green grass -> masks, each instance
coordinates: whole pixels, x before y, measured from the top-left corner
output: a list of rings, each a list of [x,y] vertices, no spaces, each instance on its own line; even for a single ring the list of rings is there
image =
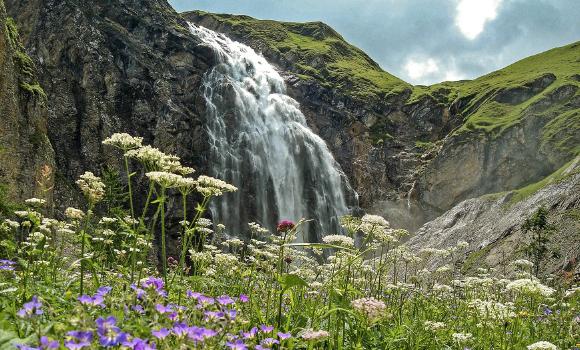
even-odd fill
[[[294,70],[304,78],[317,80],[324,86],[335,89],[347,95],[360,98],[381,98],[391,94],[397,94],[411,87],[407,83],[381,69],[379,65],[361,50],[345,41],[340,35],[327,25],[321,22],[297,23],[255,19],[247,16],[224,15],[212,14],[200,11],[195,11],[183,14],[186,19],[199,16],[210,17],[223,25],[227,25],[229,30],[238,36],[248,40],[260,47],[266,46],[273,54],[291,58]]]

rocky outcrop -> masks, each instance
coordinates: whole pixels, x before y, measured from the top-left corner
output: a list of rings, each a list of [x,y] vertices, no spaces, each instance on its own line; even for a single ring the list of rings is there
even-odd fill
[[[39,68],[39,79],[46,92],[48,104],[48,136],[55,150],[58,174],[55,193],[59,203],[70,204],[78,194],[73,182],[83,171],[91,170],[99,174],[103,167],[119,161],[118,153],[102,146],[101,141],[115,132],[126,132],[144,137],[146,142],[183,158],[186,164],[199,168],[204,166],[204,142],[202,117],[205,104],[199,93],[200,78],[211,63],[212,56],[190,33],[186,24],[165,0],[136,0],[79,2],[70,0],[58,1],[29,1],[7,0],[6,7],[22,29],[25,44],[28,52]]]
[[[25,51],[20,40],[17,26],[12,19],[7,17],[3,1],[0,0],[0,156],[0,197],[0,201],[19,202],[34,196],[51,200],[51,188],[53,184],[54,154],[50,143],[47,137],[47,119],[46,96],[43,89],[38,83],[34,64]]]
[[[508,263],[519,258],[525,258],[524,246],[530,242],[530,238],[521,229],[523,222],[542,206],[549,210],[549,223],[556,229],[551,233],[549,246],[550,256],[544,267],[542,272],[562,271],[569,274],[580,273],[580,190],[580,156],[542,183],[522,190],[484,196],[463,201],[434,220],[426,224],[409,240],[408,245],[416,251],[429,247],[442,249],[453,246],[459,241],[465,241],[469,243],[468,253],[460,259],[464,270],[486,267],[496,268],[496,273],[503,273],[513,268]],[[447,263],[433,260],[434,265]]]

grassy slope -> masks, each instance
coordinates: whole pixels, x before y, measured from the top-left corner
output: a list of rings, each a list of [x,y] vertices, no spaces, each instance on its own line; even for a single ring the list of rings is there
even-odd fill
[[[500,70],[491,73],[471,81],[445,82],[427,87],[419,86],[415,87],[410,101],[417,100],[426,95],[441,95],[442,91],[447,101],[451,102],[459,98],[465,98],[469,103],[463,108],[465,121],[462,127],[455,132],[461,133],[474,131],[491,133],[498,135],[510,127],[518,123],[527,112],[534,115],[547,117],[551,119],[544,130],[544,141],[549,142],[561,150],[575,154],[579,154],[580,111],[566,104],[572,98],[567,98],[552,105],[548,108],[541,108],[531,111],[530,107],[548,97],[558,89],[566,85],[578,88],[573,98],[578,98],[580,94],[580,41],[572,44],[554,49],[526,58]],[[547,74],[553,74],[557,79],[542,91],[519,103],[503,103],[493,99],[500,93],[507,90],[520,88],[524,89],[526,85]]]
[[[456,133],[484,132],[497,135],[520,122],[525,115],[531,114],[549,119],[543,133],[543,142],[556,149],[572,156],[580,154],[580,111],[567,104],[572,98],[578,98],[580,94],[580,42],[557,48],[524,59],[502,69],[470,81],[446,82],[429,86],[412,86],[384,71],[362,51],[348,43],[330,27],[320,22],[296,23],[260,20],[245,16],[206,13],[201,11],[192,11],[192,15],[210,18],[229,27],[231,31],[242,37],[258,43],[293,62],[293,70],[304,79],[316,79],[323,85],[351,96],[360,98],[383,97],[411,88],[413,92],[406,103],[410,104],[429,96],[439,103],[449,106],[459,99],[466,101],[459,111],[465,121]],[[516,103],[506,103],[495,100],[498,94],[514,89],[528,90],[532,81],[551,73],[557,79],[541,91],[532,93],[529,99]],[[565,85],[578,87],[574,96],[551,104],[546,108],[530,109]]]
[[[293,63],[295,71],[304,79],[315,79],[325,86],[336,89],[351,96],[364,98],[373,97],[383,97],[390,94],[399,93],[411,86],[400,79],[384,71],[367,55],[361,50],[346,42],[340,35],[327,25],[321,22],[301,23],[282,22],[267,20],[259,20],[247,16],[219,15],[194,10],[193,15],[208,17],[230,27],[230,30],[240,36],[265,45],[276,54],[289,58]],[[187,18],[188,12],[183,15]]]

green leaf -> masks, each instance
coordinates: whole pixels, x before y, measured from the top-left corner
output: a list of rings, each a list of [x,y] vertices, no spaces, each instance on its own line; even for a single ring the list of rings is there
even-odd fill
[[[307,287],[308,285],[306,281],[305,281],[297,275],[293,274],[286,274],[281,276],[277,279],[282,287],[283,291],[285,291],[291,288],[299,286]]]

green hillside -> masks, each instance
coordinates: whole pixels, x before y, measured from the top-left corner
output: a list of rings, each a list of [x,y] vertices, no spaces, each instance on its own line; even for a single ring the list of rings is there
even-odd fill
[[[319,22],[302,23],[282,22],[267,20],[260,20],[247,16],[220,14],[213,14],[201,11],[193,11],[182,14],[186,19],[192,18],[216,21],[222,25],[227,26],[228,31],[253,43],[252,46],[267,50],[271,55],[283,58],[292,65],[291,69],[305,79],[314,79],[318,81],[324,86],[335,89],[351,96],[364,98],[371,97],[383,97],[390,94],[399,93],[411,85],[381,69],[377,63],[361,50],[345,41],[339,34],[326,24]]]
[[[465,122],[457,132],[481,131],[498,134],[521,121],[524,116],[531,115],[549,118],[550,120],[544,130],[544,140],[563,150],[578,153],[580,116],[580,41],[572,44],[554,49],[526,58],[507,67],[470,81],[446,82],[426,87],[418,86],[414,88],[411,102],[426,95],[439,96],[443,93],[445,101],[452,102],[462,98],[467,104],[461,107]]]

